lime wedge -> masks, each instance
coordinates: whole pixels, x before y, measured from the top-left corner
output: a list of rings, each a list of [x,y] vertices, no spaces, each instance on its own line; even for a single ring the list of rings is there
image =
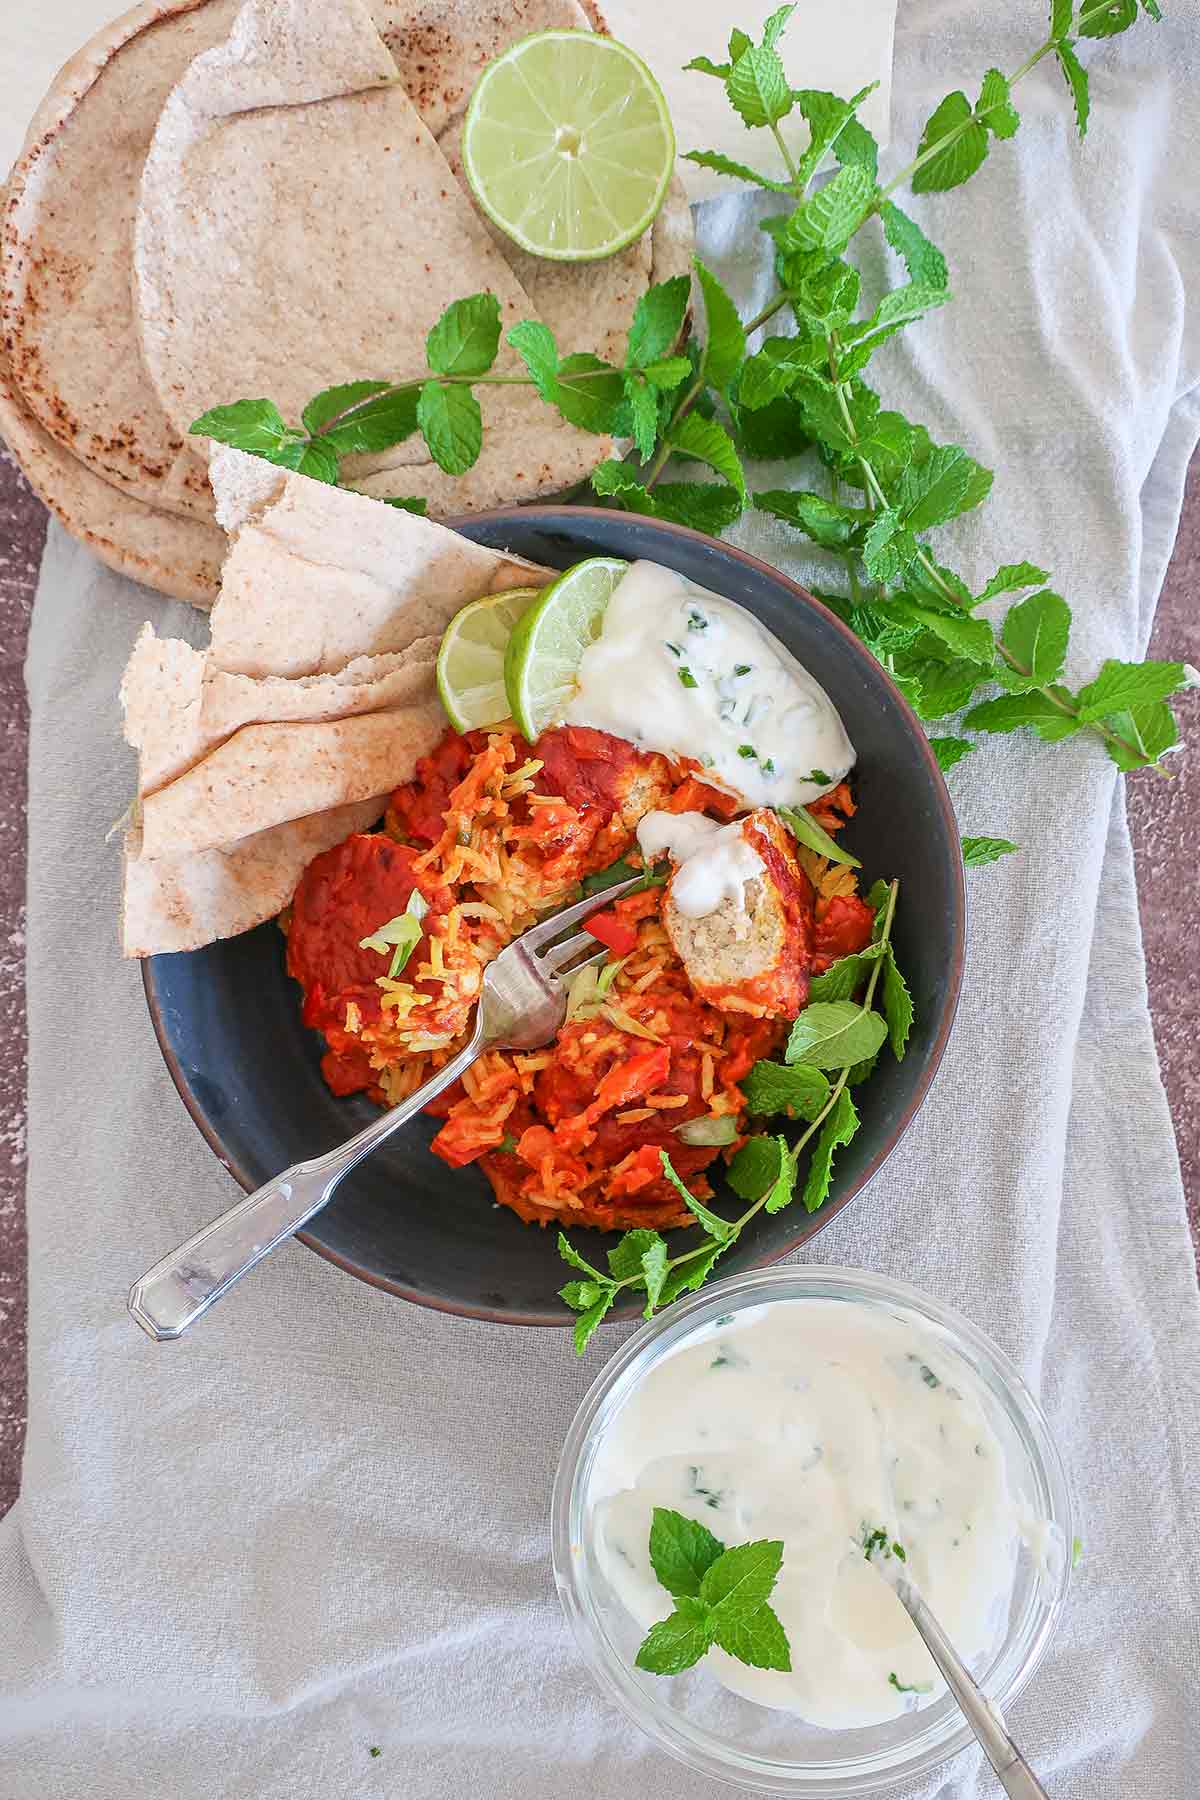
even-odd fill
[[[523,616],[510,637],[504,663],[504,679],[510,713],[527,741],[532,744],[542,731],[561,720],[576,689],[578,668],[584,652],[599,636],[605,610],[614,589],[630,565],[620,560],[600,557],[586,560],[566,571]]]
[[[650,71],[637,55],[612,39],[586,31],[550,30],[522,39],[486,67],[472,94],[462,134],[462,162],[474,196],[487,216],[524,250],[544,258],[572,261],[594,260],[611,255],[638,239],[659,212],[674,165],[675,139],[664,96]]]
[[[454,729],[460,732],[496,725],[511,716],[504,683],[504,654],[514,627],[544,590],[530,587],[513,589],[484,597],[463,607],[448,624],[439,649],[436,670],[439,698]]]

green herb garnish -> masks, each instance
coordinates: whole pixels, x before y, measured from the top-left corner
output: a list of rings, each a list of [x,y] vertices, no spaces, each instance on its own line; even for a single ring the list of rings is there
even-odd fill
[[[694,1665],[714,1644],[749,1666],[786,1672],[791,1670],[790,1650],[785,1630],[769,1602],[782,1563],[784,1547],[781,1540],[760,1540],[728,1549],[703,1526],[673,1510],[654,1507],[649,1538],[650,1559],[658,1580],[676,1602],[675,1612],[649,1630],[636,1655],[636,1666],[651,1673],[674,1675]]]
[[[907,1561],[906,1552],[899,1542],[890,1538],[888,1533],[881,1527],[871,1528],[865,1525],[862,1529],[861,1542],[865,1559],[869,1561],[876,1557],[885,1560],[894,1557],[903,1563]]]
[[[742,744],[738,746],[738,756],[745,759],[756,759],[757,753],[754,747],[749,744]]]
[[[422,920],[428,910],[428,905],[421,893],[414,887],[404,912],[388,921],[360,942],[359,948],[374,950],[384,955],[392,952],[387,979],[394,980],[404,968],[422,935]]]
[[[491,383],[524,382],[569,423],[591,433],[634,437],[639,463],[603,460],[590,478],[593,494],[608,505],[721,533],[750,505],[784,522],[845,564],[845,590],[821,596],[869,646],[925,721],[936,721],[969,707],[964,725],[986,735],[1027,729],[1049,744],[1084,731],[1098,738],[1121,770],[1158,769],[1179,738],[1168,698],[1193,681],[1181,662],[1112,662],[1076,691],[1063,682],[1072,614],[1042,568],[1025,559],[1003,564],[978,593],[940,559],[929,537],[987,499],[993,477],[960,446],[934,443],[924,426],[887,407],[863,377],[878,348],[951,300],[946,259],[895,197],[907,183],[914,195],[959,187],[1022,125],[1013,97],[1038,63],[1053,57],[1066,83],[1082,138],[1089,118],[1089,76],[1077,53],[1080,40],[1121,35],[1140,18],[1136,0],[1055,0],[1045,38],[1010,72],[983,72],[976,98],[955,90],[931,112],[912,160],[881,185],[877,144],[855,114],[869,87],[851,98],[791,87],[776,45],[794,7],[776,9],[757,42],[735,28],[724,59],[692,58],[696,79],[716,79],[750,133],[766,131],[783,152],[785,180],[717,152],[692,149],[686,159],[777,195],[785,206],[763,222],[774,243],[776,288],[753,315],[743,319],[713,272],[694,260],[707,332],[682,353],[691,285],[685,274],[651,286],[635,308],[622,367],[588,353],[564,353],[542,321],[520,320],[502,334],[525,373],[495,372],[503,326],[497,298],[486,292],[454,301],[427,335],[425,368],[392,383],[367,378],[316,395],[293,425],[269,399],[245,399],[207,411],[191,429],[322,481],[338,482],[344,456],[389,448],[419,433],[440,468],[459,475],[478,458],[484,434],[476,389]],[[794,458],[812,446],[828,476],[827,494],[787,485],[750,494],[742,459]],[[849,248],[874,219],[906,278],[866,306]],[[712,481],[665,479],[674,454],[705,464]],[[972,837],[967,866],[981,867],[1012,847]],[[749,352],[748,338],[782,314],[790,326]],[[998,626],[975,609],[1007,595],[1014,598]],[[1157,21],[1156,0],[1142,0],[1141,12]],[[836,172],[813,188],[832,160]]]
[[[581,884],[582,894],[586,897],[606,890],[636,876],[640,877],[639,886],[630,892],[639,892],[651,887],[664,885],[670,877],[666,871],[656,874],[648,867],[638,868],[630,864],[626,858],[621,858],[606,868],[584,877]]]
[[[677,672],[681,684],[686,688],[693,689],[697,687],[697,682],[695,678],[687,667],[681,667]]]
[[[497,1147],[497,1153],[512,1154],[517,1151],[519,1139],[511,1133],[505,1133],[500,1143]]]
[[[557,1241],[561,1258],[587,1279],[568,1282],[559,1294],[580,1315],[575,1324],[575,1346],[579,1353],[622,1292],[646,1293],[645,1317],[703,1284],[722,1254],[760,1212],[777,1213],[795,1198],[801,1152],[812,1145],[801,1197],[807,1211],[816,1212],[829,1196],[834,1152],[849,1143],[859,1127],[859,1115],[848,1090],[861,1077],[862,1065],[888,1042],[898,1059],[904,1055],[908,1013],[898,998],[907,994],[890,943],[899,883],[873,886],[867,900],[876,907],[875,940],[863,957],[867,972],[861,1000],[814,1003],[798,1015],[781,1065],[760,1060],[742,1083],[750,1111],[795,1111],[808,1125],[792,1147],[783,1136],[748,1138],[729,1164],[728,1179],[735,1194],[748,1204],[737,1219],[726,1219],[693,1196],[675,1171],[666,1152],[660,1152],[664,1176],[684,1200],[704,1235],[702,1243],[673,1255],[661,1233],[643,1228],[627,1232],[609,1254],[607,1272],[588,1262],[561,1231]],[[891,1011],[888,1000],[887,969],[894,969]],[[874,1011],[877,992],[884,1010]]]
[[[895,1672],[889,1672],[888,1683],[900,1694],[927,1694],[932,1692],[932,1683],[906,1684],[900,1682]]]
[[[752,665],[739,664],[734,667],[734,675],[740,677],[750,673]]]

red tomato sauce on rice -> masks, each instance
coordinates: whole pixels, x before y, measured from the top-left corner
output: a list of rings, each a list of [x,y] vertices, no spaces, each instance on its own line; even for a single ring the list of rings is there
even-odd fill
[[[512,730],[447,735],[391,799],[382,831],[355,834],[311,863],[295,893],[288,923],[288,969],[304,990],[303,1021],[324,1035],[323,1074],[336,1095],[365,1091],[381,1105],[395,1105],[453,1055],[467,1029],[487,962],[533,922],[578,896],[580,882],[624,857],[639,867],[635,825],[649,810],[703,811],[724,823],[738,808],[729,794],[706,783],[700,765],[647,752],[600,731],[564,726],[544,733],[532,749]],[[742,1142],[746,1108],[739,1084],[755,1061],[779,1051],[812,975],[869,941],[874,912],[857,896],[852,872],[797,848],[794,859],[768,844],[763,860],[787,910],[786,956],[773,980],[741,996],[697,991],[662,924],[663,886],[628,895],[597,916],[595,936],[611,950],[604,983],[581,983],[554,1044],[530,1053],[488,1051],[428,1110],[444,1120],[431,1148],[454,1168],[478,1162],[501,1202],[528,1222],[620,1229],[688,1224],[686,1204],[662,1174],[661,1151],[700,1199],[712,1193],[703,1171]],[[361,942],[406,910],[415,889],[425,902],[418,941],[393,979],[385,956]],[[737,1133],[728,1146],[686,1143],[677,1127],[701,1118],[733,1119]],[[837,830],[855,810],[844,782],[811,809],[826,830]]]

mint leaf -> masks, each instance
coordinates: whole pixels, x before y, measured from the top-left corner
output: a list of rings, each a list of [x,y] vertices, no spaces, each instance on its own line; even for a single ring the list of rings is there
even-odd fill
[[[658,403],[655,391],[644,380],[635,377],[626,379],[626,397],[630,405],[631,435],[639,455],[644,463],[652,458],[656,446],[658,430]]]
[[[824,335],[807,333],[797,337],[774,336],[767,339],[758,351],[743,363],[738,381],[737,400],[740,406],[749,410],[758,410],[789,391],[798,377],[824,364],[828,353]]]
[[[897,606],[904,618],[920,625],[946,645],[956,658],[973,661],[989,668],[994,660],[995,642],[992,627],[986,620],[969,617],[959,612],[942,612],[902,601]]]
[[[665,1279],[659,1298],[659,1305],[665,1307],[685,1292],[697,1290],[707,1278],[719,1257],[727,1247],[727,1243],[713,1240],[698,1254],[672,1268]]]
[[[911,183],[914,193],[943,191],[964,183],[985,160],[988,150],[988,135],[986,127],[974,118],[970,103],[963,92],[957,91],[945,97],[927,121],[919,147],[918,155],[923,156],[938,146],[942,147],[915,171]]]
[[[685,274],[651,286],[637,303],[629,330],[626,352],[626,366],[631,369],[644,369],[673,351],[681,333],[690,296],[690,280]]]
[[[977,605],[999,595],[1038,585],[1049,578],[1047,572],[1028,562],[1001,566],[981,592],[970,604]]]
[[[711,1642],[707,1628],[707,1610],[697,1601],[685,1599],[669,1618],[653,1625],[638,1649],[635,1659],[636,1666],[649,1672],[667,1675],[678,1674],[695,1664],[705,1653]]]
[[[376,452],[393,446],[411,436],[417,428],[417,412],[420,384],[415,383],[399,388],[381,392],[376,398],[368,400],[349,417],[322,432],[322,441],[330,445],[340,455]]]
[[[414,515],[423,517],[427,515],[428,509],[428,499],[423,496],[394,496],[383,498],[383,503]]]
[[[935,287],[947,286],[948,274],[944,256],[925,236],[917,224],[896,205],[888,200],[879,210],[886,241],[903,260],[910,280]]]
[[[1122,771],[1129,772],[1156,760],[1179,743],[1178,725],[1170,706],[1163,700],[1110,715],[1106,722],[1113,732],[1133,746],[1134,755],[1124,745],[1106,739],[1106,748],[1110,757]]]
[[[776,123],[789,113],[793,104],[791,91],[781,59],[772,48],[764,45],[747,49],[734,62],[726,83],[726,92],[731,104],[748,127],[761,127]]]
[[[812,978],[809,995],[810,1003],[816,1001],[826,1002],[852,999],[868,978],[872,965],[885,953],[885,946],[874,942],[864,950],[843,956],[826,971]]]
[[[671,1509],[654,1506],[649,1541],[650,1560],[658,1581],[674,1598],[699,1597],[702,1578],[710,1567],[725,1553],[726,1546],[701,1524]]]
[[[796,9],[796,3],[783,5],[770,15],[765,22],[762,41],[763,47],[772,50],[782,34],[787,23]],[[733,47],[734,38],[730,39],[730,56],[735,59],[738,54]],[[735,33],[734,37],[740,40],[745,38],[745,33]],[[749,47],[748,39],[743,47]]]
[[[653,490],[647,489],[627,465],[611,460],[600,464],[592,475],[592,488],[601,497],[614,499],[621,508],[646,515],[670,520],[713,535],[718,535],[742,513],[743,503],[738,491],[723,483],[691,482],[661,483]]]
[[[847,334],[846,341],[859,344],[868,339],[883,339],[949,301],[952,296],[944,285],[910,282],[885,294],[872,317]]]
[[[804,1062],[822,1069],[841,1069],[872,1055],[881,1045],[886,1035],[886,1025],[882,1017],[849,1001],[813,1004],[800,1013],[793,1025],[784,1056],[789,1063]]]
[[[673,1168],[668,1153],[660,1149],[660,1158],[663,1175],[675,1189],[706,1233],[722,1245],[727,1244],[736,1234],[737,1226],[712,1212],[693,1196]]]
[[[861,867],[860,861],[854,857],[823,829],[805,808],[780,807],[775,810],[797,840],[808,848],[836,863],[853,868]]]
[[[654,1233],[656,1241],[644,1250],[642,1256],[642,1273],[647,1295],[647,1302],[643,1316],[649,1319],[660,1302],[664,1284],[669,1272],[669,1253],[666,1241]]]
[[[692,412],[676,422],[667,434],[667,441],[673,450],[701,461],[712,468],[734,488],[744,504],[747,497],[744,472],[732,439],[720,424]]]
[[[777,1174],[764,1203],[765,1212],[772,1215],[784,1209],[793,1200],[797,1173],[797,1156],[790,1150],[785,1138],[779,1135],[776,1140],[780,1160]]]
[[[1062,673],[1069,636],[1071,620],[1070,608],[1060,596],[1048,589],[1019,602],[1008,610],[1001,635],[1003,644],[1035,686],[1045,686],[1057,682]]]
[[[782,1172],[779,1139],[772,1137],[750,1137],[732,1159],[727,1170],[727,1179],[735,1194],[747,1201],[757,1200],[776,1184]]]
[[[892,497],[895,507],[903,516],[905,526],[914,533],[920,533],[942,524],[981,503],[991,488],[993,477],[957,446],[938,446],[921,465],[910,464],[902,473]]]
[[[859,164],[850,164],[844,167],[793,214],[789,224],[789,246],[837,253],[844,248],[870,211],[875,193],[875,183],[869,172]]]
[[[1063,36],[1071,29],[1074,12],[1074,0],[1051,0],[1051,12],[1050,35],[1055,38]]]
[[[718,279],[698,257],[692,259],[704,301],[707,328],[698,374],[707,385],[718,390],[726,389],[745,354],[745,333],[734,303]]]
[[[570,1266],[604,1285],[606,1278],[577,1251],[561,1230],[557,1238],[557,1247],[560,1257]]]
[[[964,836],[961,841],[964,866],[969,868],[983,866],[995,862],[1002,856],[1016,852],[1017,846],[1010,841],[996,838]]]
[[[954,736],[930,737],[929,742],[942,772],[947,772],[977,747],[967,739]]]
[[[790,1647],[782,1623],[772,1608],[765,1602],[747,1614],[714,1612],[710,1620],[710,1628],[714,1642],[728,1654],[753,1667],[784,1671],[791,1670]]]
[[[986,673],[977,662],[945,657],[945,646],[931,634],[922,632],[911,648],[888,651],[885,662],[898,686],[922,719],[935,720],[960,711],[970,700]]]
[[[1165,699],[1185,684],[1185,666],[1178,662],[1152,661],[1133,663],[1110,659],[1106,661],[1096,679],[1080,690],[1077,697],[1080,717],[1085,722],[1095,721],[1112,712],[1145,705]]]
[[[319,433],[328,422],[346,410],[373,395],[388,390],[391,384],[385,381],[364,380],[344,384],[326,389],[314,396],[305,407],[302,414],[302,423],[311,435]]]
[[[616,427],[618,410],[623,397],[623,383],[619,370],[590,353],[580,352],[561,358],[550,401],[568,421],[581,429],[602,435],[612,432]]]
[[[326,437],[311,439],[289,439],[267,454],[267,460],[328,484],[337,484],[339,469],[339,456]]]
[[[977,111],[984,116],[986,125],[996,137],[1003,139],[1011,138],[1020,126],[1020,116],[1009,99],[1010,90],[1007,78],[997,69],[989,69],[983,79]]]
[[[726,1550],[706,1568],[701,1578],[700,1597],[709,1608],[722,1608],[726,1616],[750,1611],[768,1599],[775,1585],[782,1563],[784,1547],[782,1540],[758,1540]]]
[[[778,192],[790,192],[790,183],[777,180],[729,157],[719,151],[701,151],[682,152],[682,160],[687,160],[718,173],[756,185],[768,190]]]
[[[863,541],[863,559],[871,579],[890,585],[900,580],[917,556],[919,547],[913,532],[906,528],[900,515],[893,507],[881,510]]]
[[[810,1214],[818,1210],[828,1197],[831,1180],[833,1154],[836,1149],[849,1143],[857,1131],[860,1122],[857,1110],[847,1088],[843,1086],[821,1128],[813,1148],[803,1194],[805,1209]]]
[[[705,56],[696,56],[683,66],[684,72],[700,72],[725,81],[731,73],[732,66],[730,63],[718,64]]]
[[[609,1273],[614,1280],[621,1282],[641,1277],[643,1273],[643,1256],[656,1244],[665,1242],[656,1231],[642,1228],[626,1231],[613,1249],[608,1252]]]
[[[965,716],[964,723],[968,728],[991,734],[1004,734],[1023,727],[1048,728],[1056,739],[1081,728],[1081,721],[1064,712],[1048,696],[1036,691],[1030,691],[1001,696],[973,707]]]
[[[589,1280],[568,1282],[558,1290],[560,1296],[568,1306],[576,1310],[583,1311],[593,1306],[604,1294],[607,1290],[604,1283]]]
[[[810,434],[802,407],[792,398],[783,396],[754,411],[741,408],[737,403],[735,394],[732,398],[731,409],[737,443],[743,456],[758,460],[777,460],[796,457],[810,446]]]
[[[585,1311],[579,1314],[574,1326],[573,1339],[576,1355],[582,1355],[592,1335],[614,1303],[617,1291],[611,1287],[606,1288],[600,1299]]]
[[[889,944],[887,957],[883,967],[882,1006],[887,1025],[890,1046],[897,1061],[903,1060],[914,1017],[914,1010],[907,984],[897,965],[893,948]]]
[[[1094,0],[1083,0],[1077,25],[1080,37],[1105,38],[1122,33],[1136,22],[1138,14],[1137,0],[1112,0],[1098,11]]]
[[[901,414],[890,411],[880,411],[859,435],[858,449],[862,456],[871,464],[880,483],[885,489],[891,487],[912,458],[914,443],[914,433]]]
[[[524,320],[511,327],[506,336],[507,343],[518,352],[541,398],[549,403],[554,403],[559,359],[555,340],[550,328],[540,321]]]
[[[797,1064],[789,1066],[759,1059],[739,1083],[749,1113],[757,1115],[767,1115],[785,1111],[809,1121],[814,1120],[829,1098],[830,1086],[827,1076],[811,1065]]]
[[[495,360],[500,341],[501,319],[499,302],[494,294],[486,291],[452,302],[427,334],[426,349],[428,368],[442,374],[479,375],[490,369]]]
[[[692,372],[692,366],[688,357],[680,355],[661,359],[647,364],[643,370],[646,379],[659,392],[670,392],[678,388]]]
[[[421,386],[417,407],[417,423],[433,460],[450,475],[461,475],[475,463],[482,447],[482,420],[478,402],[470,388],[465,386],[445,386],[432,379]]]
[[[1081,139],[1086,136],[1090,110],[1089,78],[1086,71],[1077,58],[1072,41],[1065,38],[1056,45],[1055,55],[1071,93],[1078,131]]]
[[[198,417],[189,428],[190,434],[205,436],[255,455],[268,456],[288,441],[297,439],[298,434],[288,428],[274,403],[266,399],[243,399],[230,404],[212,408]]]
[[[756,508],[795,526],[824,548],[839,550],[861,541],[871,517],[865,510],[846,507],[814,493],[798,490],[773,490],[754,494],[753,501]]]

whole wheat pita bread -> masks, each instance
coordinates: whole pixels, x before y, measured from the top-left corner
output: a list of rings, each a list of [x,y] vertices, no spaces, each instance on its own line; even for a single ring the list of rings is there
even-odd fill
[[[535,310],[466,199],[403,88],[364,0],[318,9],[312,0],[247,0],[225,41],[195,60],[164,106],[145,165],[134,243],[134,281],[143,358],[168,415],[182,434],[213,399],[248,392],[270,394],[287,418],[296,418],[313,392],[361,376],[387,374],[401,344],[418,348],[447,305],[465,292],[493,292],[506,328]],[[486,465],[514,499],[576,485],[611,446],[548,412],[532,389],[482,387]],[[405,491],[436,499],[462,490],[433,463],[423,445]],[[465,505],[483,505],[479,466],[466,477]],[[387,200],[364,208],[362,188],[368,170]],[[519,367],[515,352],[503,347],[496,369]],[[525,466],[507,479],[514,457]]]
[[[243,726],[251,723],[316,722],[397,708],[427,695],[440,641],[435,636],[417,640],[405,652],[357,657],[335,674],[290,678],[275,676],[257,679],[215,668],[209,656],[180,640],[158,638],[148,622],[136,641],[119,690],[127,741],[139,753],[139,797],[143,799],[177,778]]]
[[[256,677],[274,674],[298,677],[338,670],[355,657],[403,650],[417,639],[440,633],[466,600],[513,587],[545,584],[554,573],[524,559],[482,547],[434,522],[376,504],[362,496],[279,469],[224,446],[214,456],[211,473],[221,515],[235,535],[224,567],[221,596],[212,614],[210,657],[221,669]]]
[[[405,780],[447,729],[434,681],[441,628],[462,604],[489,591],[548,580],[551,571],[471,543],[444,527],[223,448],[211,466],[220,511],[234,537],[207,651],[142,629],[120,688],[127,740],[139,751],[138,801],[127,836],[123,940],[128,955],[191,947],[259,924],[287,899],[307,859],[362,824],[346,824],[313,848],[320,818],[348,818],[347,806],[380,811],[379,797]]]
[[[168,513],[108,484],[46,433],[27,408],[9,377],[6,361],[0,353],[0,435],[40,499],[76,538],[88,545],[102,561],[120,573],[172,597],[207,609],[215,600],[226,542],[217,526]]]
[[[121,918],[122,954],[132,957],[193,950],[222,937],[237,935],[275,916],[288,903],[308,862],[353,832],[367,829],[383,813],[386,795],[273,827],[239,843],[194,855],[138,860],[126,853]]]

